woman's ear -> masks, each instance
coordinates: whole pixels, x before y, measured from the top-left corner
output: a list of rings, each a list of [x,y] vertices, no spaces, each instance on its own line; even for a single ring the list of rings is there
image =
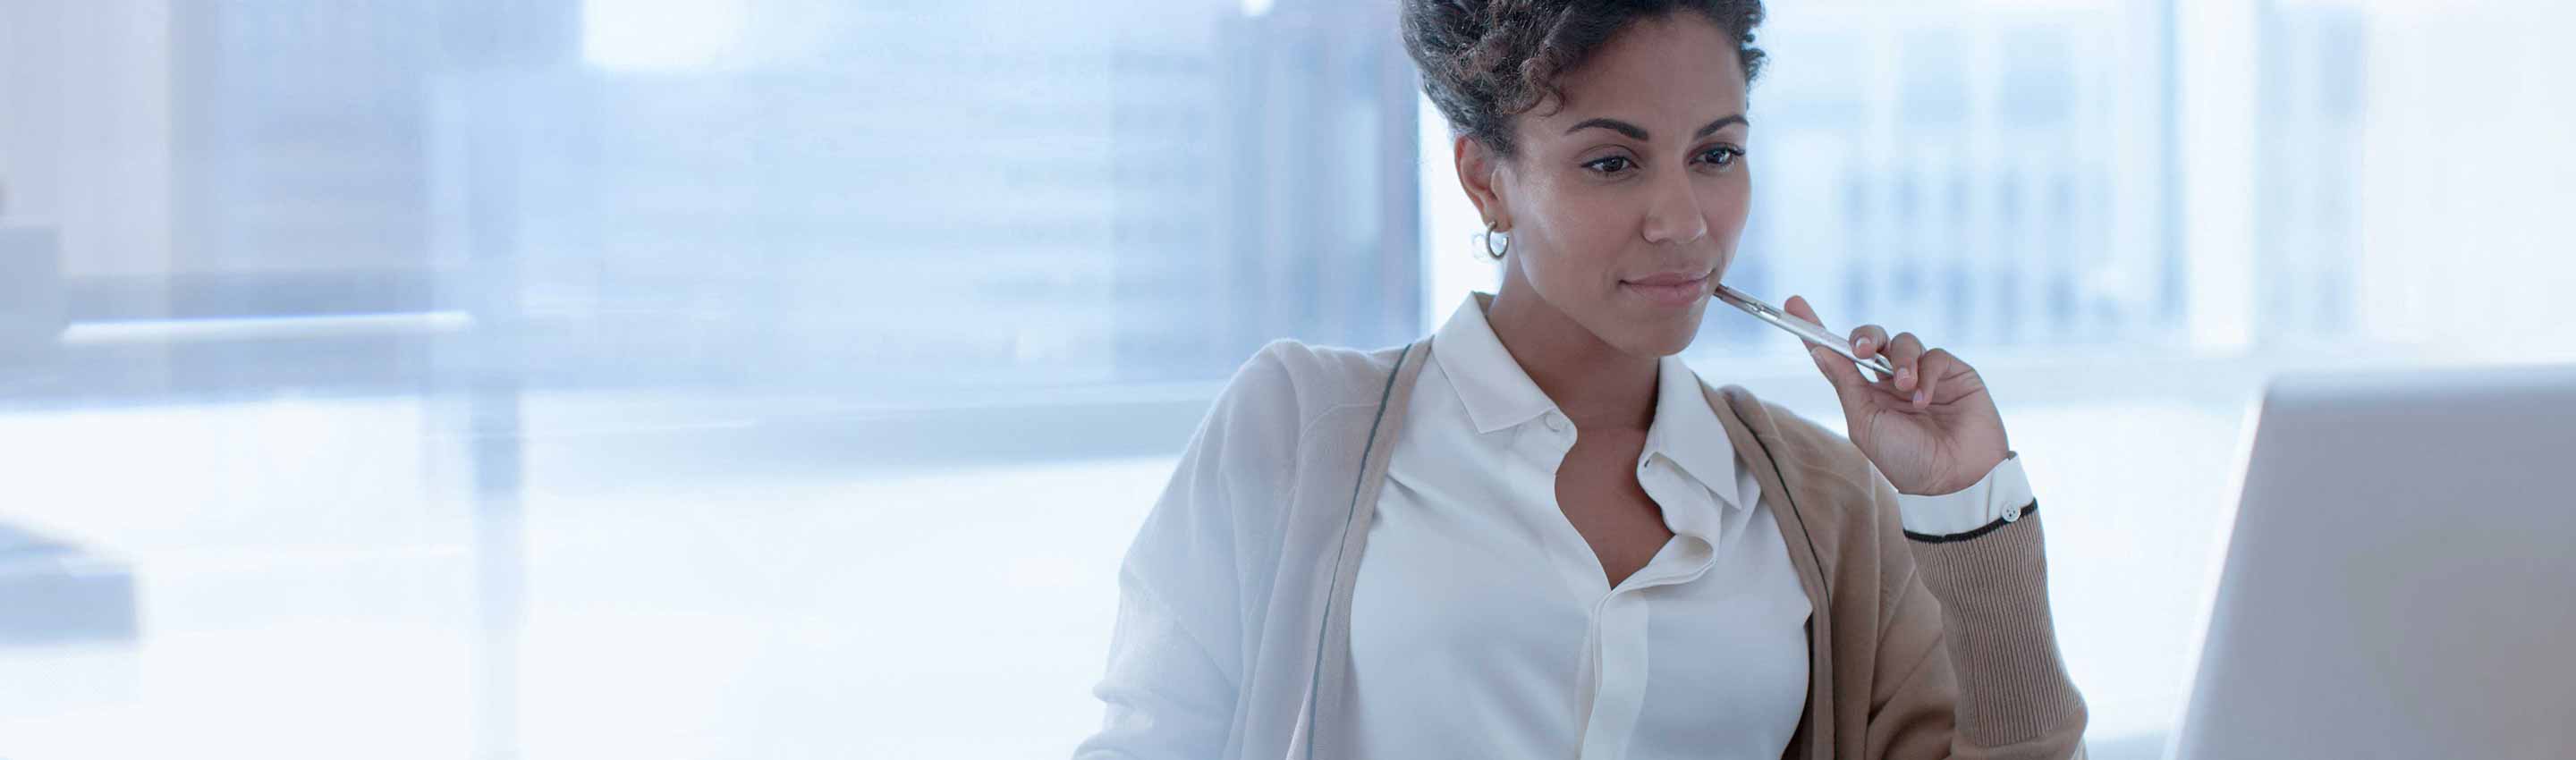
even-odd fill
[[[1460,182],[1489,228],[1499,231],[1510,231],[1512,224],[1509,210],[1501,197],[1499,173],[1503,167],[1500,157],[1481,141],[1469,136],[1461,135],[1453,139],[1453,158]]]

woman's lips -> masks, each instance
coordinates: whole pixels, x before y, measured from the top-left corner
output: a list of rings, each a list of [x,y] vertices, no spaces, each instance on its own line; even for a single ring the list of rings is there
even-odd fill
[[[1666,306],[1686,306],[1694,304],[1710,294],[1709,273],[1701,273],[1697,275],[1663,274],[1637,280],[1622,280],[1621,287],[1654,303]]]

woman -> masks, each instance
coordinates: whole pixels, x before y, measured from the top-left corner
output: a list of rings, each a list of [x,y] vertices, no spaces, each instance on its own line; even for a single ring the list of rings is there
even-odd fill
[[[1847,440],[1732,386],[1712,390],[1680,360],[1737,245],[1751,196],[1745,92],[1763,57],[1751,42],[1762,10],[1752,1],[1404,0],[1405,38],[1431,97],[1452,124],[1454,163],[1504,269],[1495,294],[1473,294],[1433,336],[1408,347],[1366,352],[1275,342],[1247,362],[1217,401],[1127,556],[1111,668],[1095,692],[1109,705],[1104,729],[1077,749],[1080,757],[2063,758],[2079,754],[2085,710],[2059,659],[2048,614],[2039,519],[1988,388],[1962,359],[1870,324],[1850,333],[1859,354],[1891,359],[1897,376],[1872,380],[1826,349],[1808,347],[1850,421]],[[1786,308],[1816,321],[1803,298]]]

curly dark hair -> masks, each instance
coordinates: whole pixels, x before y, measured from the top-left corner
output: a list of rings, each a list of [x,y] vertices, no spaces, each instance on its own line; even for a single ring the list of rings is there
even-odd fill
[[[1512,119],[1558,93],[1553,82],[1559,73],[1575,69],[1618,31],[1637,21],[1687,9],[1703,14],[1734,38],[1748,83],[1759,71],[1766,55],[1754,45],[1753,30],[1765,15],[1760,0],[1403,0],[1402,27],[1406,48],[1421,72],[1425,94],[1439,107],[1455,131],[1479,140],[1505,159],[1516,155],[1511,133]]]

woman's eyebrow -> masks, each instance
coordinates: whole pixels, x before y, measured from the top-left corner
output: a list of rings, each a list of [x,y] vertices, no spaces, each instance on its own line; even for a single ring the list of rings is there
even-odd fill
[[[1647,131],[1637,126],[1620,120],[1605,118],[1591,118],[1578,123],[1566,130],[1567,135],[1586,128],[1603,128],[1612,130],[1639,142],[1650,142]]]
[[[1694,133],[1693,140],[1705,137],[1731,124],[1746,124],[1749,128],[1749,120],[1741,113],[1721,117],[1701,127]]]
[[[1609,118],[1592,118],[1576,123],[1566,131],[1566,135],[1588,128],[1600,128],[1612,130],[1638,142],[1651,142],[1649,132],[1631,123]],[[1721,117],[1701,127],[1694,132],[1692,139],[1705,137],[1732,124],[1745,124],[1749,126],[1749,120],[1741,113]]]

